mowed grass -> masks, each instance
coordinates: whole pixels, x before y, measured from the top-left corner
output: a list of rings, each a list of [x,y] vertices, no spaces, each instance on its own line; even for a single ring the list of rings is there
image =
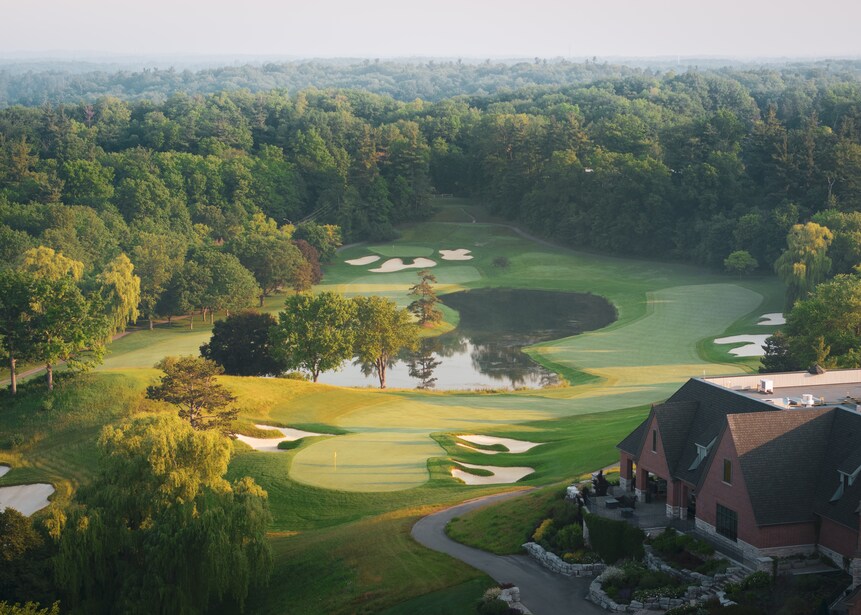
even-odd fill
[[[274,520],[271,537],[277,565],[270,587],[250,599],[249,613],[377,613],[409,600],[414,613],[438,600],[451,602],[463,599],[455,588],[483,575],[447,557],[421,548],[408,537],[413,521],[435,509],[513,486],[467,487],[449,476],[453,461],[492,465],[528,465],[536,470],[516,487],[555,484],[618,460],[614,447],[645,415],[648,403],[667,397],[686,378],[706,371],[750,370],[754,362],[736,360],[708,343],[711,338],[752,326],[761,312],[778,311],[782,288],[769,280],[734,280],[685,265],[621,259],[566,250],[530,240],[505,225],[490,223],[473,204],[451,202],[438,221],[407,228],[397,243],[409,251],[467,248],[476,256],[472,261],[439,261],[433,269],[441,293],[483,286],[591,292],[608,297],[618,309],[619,321],[604,331],[532,347],[531,355],[558,370],[576,386],[492,394],[350,389],[278,379],[224,377],[222,381],[238,396],[242,422],[275,424],[343,434],[304,441],[288,452],[259,453],[237,443],[229,477],[252,476],[268,491]],[[0,447],[12,432],[24,435],[24,445],[0,449],[0,460],[14,467],[0,484],[46,480],[58,485],[58,499],[64,499],[98,469],[96,443],[101,426],[135,412],[155,409],[143,399],[145,386],[158,376],[152,365],[166,355],[195,354],[211,333],[198,319],[192,332],[185,321],[117,339],[102,370],[74,382],[54,409],[42,410],[43,393],[17,400],[0,399]],[[351,295],[382,294],[406,306],[408,288],[418,280],[414,270],[380,275],[341,262],[373,252],[356,245],[340,253],[318,290],[336,290]],[[478,433],[545,442],[528,453],[488,455],[454,446],[453,434]],[[456,323],[457,314],[445,308],[447,325],[425,334],[440,332]],[[278,296],[268,299],[265,310],[278,311],[284,299]],[[511,529],[507,548],[522,538],[522,531]],[[497,256],[507,256],[508,268],[492,265]],[[460,613],[472,609],[471,598]]]
[[[463,247],[473,250],[474,260],[461,262],[440,261],[434,272],[443,301],[447,292],[478,287],[512,287],[601,293],[617,307],[619,320],[607,329],[530,347],[532,358],[555,370],[577,386],[492,395],[468,393],[433,393],[409,391],[375,392],[250,379],[234,383],[251,415],[284,423],[324,423],[349,431],[349,435],[319,440],[299,451],[288,472],[299,482],[327,489],[378,492],[415,488],[428,480],[427,460],[442,452],[429,434],[457,430],[480,433],[512,427],[528,421],[543,421],[634,406],[663,399],[689,376],[749,370],[751,364],[732,360],[729,355],[701,357],[701,344],[741,322],[753,319],[779,294],[777,284],[753,280],[739,282],[689,266],[646,261],[638,261],[570,251],[534,241],[504,225],[480,222],[462,224],[430,221],[404,230],[402,238],[391,245],[411,252]],[[407,290],[418,278],[413,270],[378,275],[342,261],[369,254],[369,247],[354,246],[339,253],[318,290],[333,290],[350,294],[381,294],[405,306],[410,300]],[[210,333],[199,327],[193,333],[184,328],[134,334],[120,340],[104,368],[125,369],[151,366],[163,355],[195,352]],[[501,268],[492,264],[499,255],[508,257],[509,267]],[[456,321],[456,314],[446,309],[446,321]]]

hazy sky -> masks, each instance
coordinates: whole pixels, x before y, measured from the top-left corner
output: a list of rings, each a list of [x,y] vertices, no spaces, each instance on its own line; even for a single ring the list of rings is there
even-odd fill
[[[740,57],[861,55],[861,0],[516,0],[279,0],[0,0],[0,56],[17,52],[88,51],[130,54],[230,54],[385,57],[390,56],[505,57],[714,55]]]

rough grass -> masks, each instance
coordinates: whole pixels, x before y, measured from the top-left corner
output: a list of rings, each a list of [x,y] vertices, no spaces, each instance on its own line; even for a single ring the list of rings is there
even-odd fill
[[[497,586],[495,582],[488,577],[480,577],[452,587],[437,591],[409,600],[384,611],[381,615],[460,615],[473,612],[475,606],[481,599],[487,589]]]
[[[473,510],[461,517],[454,517],[446,527],[446,534],[456,541],[500,555],[516,554],[522,551],[522,544],[531,540],[531,535],[535,528],[543,519],[547,509],[551,502],[560,497],[561,485],[555,485],[540,489],[519,497]]]

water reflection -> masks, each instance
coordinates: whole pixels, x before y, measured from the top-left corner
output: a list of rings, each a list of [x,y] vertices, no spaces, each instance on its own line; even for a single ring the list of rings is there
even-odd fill
[[[537,388],[558,383],[556,374],[539,365],[522,352],[523,347],[543,341],[565,337],[606,326],[615,320],[616,314],[612,305],[602,297],[590,294],[506,289],[481,289],[450,294],[441,297],[445,304],[460,312],[460,323],[456,330],[442,336],[424,339],[418,351],[401,355],[389,368],[386,381],[389,387],[432,389]],[[372,371],[358,364],[350,364],[339,372],[328,372],[320,376],[320,382],[349,386],[374,386],[378,383]]]

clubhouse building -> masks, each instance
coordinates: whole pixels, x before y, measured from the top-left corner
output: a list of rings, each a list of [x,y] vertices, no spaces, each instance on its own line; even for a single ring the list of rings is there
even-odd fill
[[[666,503],[666,517],[695,518],[695,528],[756,562],[757,558],[819,552],[853,573],[854,583],[861,584],[861,546],[859,539],[861,492],[861,369],[825,371],[819,368],[806,372],[691,379],[665,402],[653,406],[647,419],[620,443],[621,488],[635,492],[638,500]]]

